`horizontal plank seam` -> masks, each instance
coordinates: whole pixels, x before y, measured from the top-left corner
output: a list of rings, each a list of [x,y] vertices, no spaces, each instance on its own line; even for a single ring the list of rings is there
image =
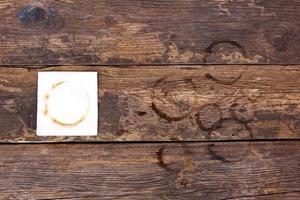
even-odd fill
[[[13,142],[9,142],[3,141],[5,142],[0,142],[0,145],[16,145],[45,144],[168,144],[195,143],[243,143],[247,143],[252,142],[250,143],[267,142],[296,142],[294,141],[300,142],[300,138],[292,139],[286,138],[288,139],[252,139],[222,140],[208,140],[204,141],[200,140],[190,141],[60,141],[27,141]]]
[[[42,69],[54,67],[66,67],[72,66],[72,67],[76,66],[87,67],[98,67],[96,66],[103,67],[113,67],[117,68],[128,67],[150,67],[168,66],[172,67],[177,66],[177,67],[192,66],[225,66],[223,65],[230,66],[295,66],[300,65],[300,63],[292,63],[287,64],[281,63],[272,64],[256,63],[247,63],[239,64],[219,63],[178,63],[166,64],[162,63],[148,64],[128,64],[124,63],[118,64],[81,64],[71,63],[73,64],[57,65],[50,65],[52,64],[40,66],[42,65],[38,64],[34,65],[21,65],[11,64],[1,65],[0,63],[0,68],[4,68],[8,67],[13,68],[19,68],[33,70],[38,69]]]
[[[299,193],[300,193],[300,191],[298,190],[294,190],[296,191],[281,192],[277,192],[273,193],[263,194],[249,195],[241,196],[226,198],[220,199],[223,200],[231,200],[245,198],[259,197],[266,196],[280,195],[284,194]]]

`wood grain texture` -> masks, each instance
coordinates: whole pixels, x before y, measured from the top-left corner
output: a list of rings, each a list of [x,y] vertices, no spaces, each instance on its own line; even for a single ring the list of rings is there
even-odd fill
[[[69,64],[118,65],[143,64],[188,64],[211,63],[224,64],[228,63],[285,64],[298,64],[300,60],[299,54],[300,48],[299,28],[300,24],[300,2],[296,0],[276,0],[272,1],[254,0],[241,0],[237,1],[225,0],[157,0],[153,1],[135,0],[114,0],[110,1],[100,0],[55,0],[39,1],[25,0],[21,1],[13,0],[2,0],[0,4],[0,65],[65,65]]]
[[[30,70],[19,68],[0,68],[0,141],[4,142],[57,141],[189,141],[263,139],[300,139],[300,75],[299,66],[243,66],[239,65],[211,66],[206,65],[191,67],[184,66],[160,67],[122,67],[118,68],[110,67],[55,67],[36,70]],[[99,131],[97,137],[37,137],[35,132],[36,124],[36,101],[37,71],[47,71],[72,70],[98,71],[99,80]]]
[[[203,143],[133,144],[63,144],[15,145],[0,145],[0,190],[2,199],[101,199],[176,199],[189,200],[193,199],[212,200],[260,200],[264,199],[281,200],[296,200],[300,198],[300,144],[298,140],[288,142],[260,142],[250,143],[246,142],[224,143]]]

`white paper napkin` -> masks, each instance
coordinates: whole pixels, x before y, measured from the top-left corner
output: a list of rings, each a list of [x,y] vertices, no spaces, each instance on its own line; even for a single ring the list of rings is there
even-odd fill
[[[98,93],[97,72],[38,72],[38,92],[37,123],[37,136],[88,136],[97,135],[98,119]]]

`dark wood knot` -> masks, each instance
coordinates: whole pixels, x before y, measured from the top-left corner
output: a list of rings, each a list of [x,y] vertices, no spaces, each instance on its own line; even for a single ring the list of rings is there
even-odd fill
[[[18,17],[19,18],[21,22],[28,24],[40,23],[47,20],[48,19],[48,15],[47,11],[44,8],[40,7],[36,7],[28,6],[26,7],[25,7],[19,12]]]
[[[54,30],[60,28],[64,26],[64,18],[60,17],[54,9],[50,7],[45,8],[40,6],[26,6],[21,9],[17,15],[18,19],[27,27],[40,29],[41,28],[45,28]]]

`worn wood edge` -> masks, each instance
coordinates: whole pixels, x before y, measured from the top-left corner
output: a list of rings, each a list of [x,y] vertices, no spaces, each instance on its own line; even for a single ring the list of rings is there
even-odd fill
[[[300,141],[287,141],[265,142],[259,141],[255,142],[183,143],[130,144],[38,144],[0,145],[0,191],[3,199],[55,199],[59,198],[74,199],[97,199],[101,198],[114,199],[180,199],[187,200],[200,198],[204,200],[215,199],[221,200],[238,199],[246,200],[251,199],[294,200],[299,199],[300,195],[299,187]]]
[[[170,67],[160,66],[150,66],[146,68],[134,67],[85,67],[81,66],[65,67],[54,67],[39,69],[7,68],[0,68],[0,118],[5,121],[0,122],[0,142],[53,142],[84,141],[88,142],[99,141],[196,141],[219,140],[299,139],[299,98],[300,75],[299,66],[270,66],[258,65],[254,66],[242,65],[202,65],[193,67],[187,66],[176,66]],[[36,88],[36,77],[38,71],[74,71],[97,71],[99,76],[99,133],[97,137],[39,137],[35,136]],[[176,101],[170,102],[168,98],[172,98]],[[192,116],[191,122],[186,114]],[[239,114],[239,109],[246,112]],[[162,95],[167,91],[168,96]],[[181,105],[175,102],[182,102]]]

